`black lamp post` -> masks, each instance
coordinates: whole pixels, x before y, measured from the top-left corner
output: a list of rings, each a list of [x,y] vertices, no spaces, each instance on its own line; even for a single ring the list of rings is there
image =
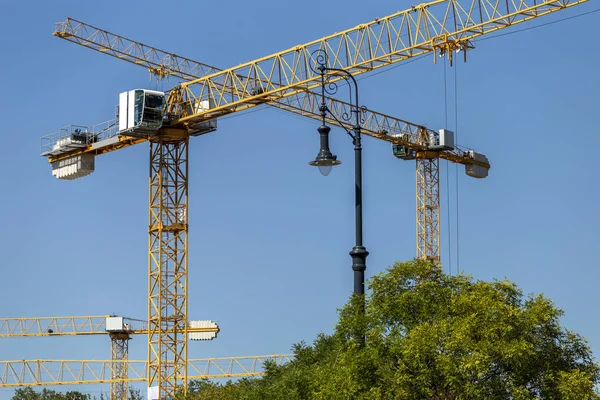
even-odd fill
[[[320,150],[315,160],[308,164],[319,167],[320,172],[325,176],[329,174],[333,166],[341,164],[329,149],[329,133],[331,129],[326,124],[326,117],[327,113],[343,127],[345,127],[328,108],[325,102],[325,92],[332,94],[337,91],[336,83],[328,83],[327,89],[325,78],[327,72],[332,72],[343,77],[348,83],[352,82],[354,86],[354,103],[350,105],[355,118],[351,131],[344,128],[353,141],[355,157],[355,224],[356,244],[349,253],[352,259],[352,268],[354,272],[354,293],[364,295],[364,287],[366,264],[366,259],[369,253],[363,245],[362,212],[362,153],[361,140],[360,109],[358,105],[358,86],[356,80],[348,71],[327,67],[327,54],[322,50],[318,50],[313,53],[313,57],[316,61],[316,69],[312,70],[319,73],[321,77],[321,100],[320,112],[322,119],[322,124],[318,129],[320,136]],[[350,120],[351,116],[346,119]]]

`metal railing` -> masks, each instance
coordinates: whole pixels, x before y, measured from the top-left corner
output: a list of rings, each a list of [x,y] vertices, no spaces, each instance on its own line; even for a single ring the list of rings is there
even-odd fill
[[[117,136],[118,132],[118,120],[114,119],[90,126],[74,125],[69,125],[62,128],[57,132],[41,137],[41,155],[50,155],[59,154],[61,149],[69,149],[85,147],[94,143]]]

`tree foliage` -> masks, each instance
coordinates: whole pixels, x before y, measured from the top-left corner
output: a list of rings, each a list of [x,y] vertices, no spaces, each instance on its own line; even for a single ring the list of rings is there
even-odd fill
[[[198,380],[191,385],[188,397],[192,399],[243,400],[271,399],[276,400],[388,399],[527,400],[531,399],[582,400],[600,399],[594,388],[600,377],[599,369],[586,342],[581,336],[562,327],[559,320],[564,313],[542,294],[525,296],[515,284],[506,280],[490,282],[478,281],[463,275],[448,276],[428,262],[413,261],[397,264],[370,280],[365,314],[361,314],[361,300],[355,295],[340,312],[340,319],[332,335],[320,334],[311,345],[300,343],[293,346],[295,360],[283,366],[267,365],[265,377],[221,384]],[[355,339],[355,331],[366,331],[366,344],[362,347]]]
[[[15,393],[12,398],[12,400],[92,400],[92,397],[88,394],[84,394],[80,392],[76,391],[69,391],[62,393],[51,390],[45,388],[38,392],[34,391],[31,387],[22,388],[16,389]]]
[[[479,281],[463,275],[448,276],[428,262],[412,261],[394,265],[369,281],[365,313],[361,313],[363,300],[355,295],[339,312],[339,320],[332,335],[320,334],[311,345],[302,342],[293,346],[295,360],[283,366],[267,363],[265,376],[258,379],[243,379],[222,384],[205,380],[190,382],[187,398],[194,400],[409,400],[600,400],[594,388],[600,377],[600,371],[585,340],[581,336],[562,327],[559,320],[564,313],[543,295],[525,295],[514,283],[506,280],[490,282]],[[89,395],[61,394],[45,390],[38,394],[29,389],[18,389],[13,400],[91,400]],[[356,332],[365,332],[366,341],[363,346],[355,340]]]
[[[96,400],[95,396],[93,397],[89,394],[85,394],[78,391],[68,391],[63,393],[45,388],[38,392],[29,387],[15,389],[15,394],[13,395],[12,400]],[[144,400],[139,390],[135,389],[130,389],[128,399],[131,400]],[[100,395],[100,400],[105,400],[106,398],[104,395]]]

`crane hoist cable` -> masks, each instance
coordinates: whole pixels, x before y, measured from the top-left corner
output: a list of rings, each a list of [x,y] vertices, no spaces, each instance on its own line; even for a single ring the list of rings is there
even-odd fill
[[[446,213],[447,217],[448,237],[448,265],[449,273],[452,274],[452,258],[451,235],[451,225],[450,202],[449,177],[450,171],[450,167],[448,162],[445,163],[446,169],[446,197],[447,209]],[[449,126],[448,123],[448,100],[447,67],[447,62],[444,58],[443,71],[444,95],[444,104],[445,126]]]
[[[456,194],[456,273],[458,274],[460,271],[460,251],[459,244],[460,246],[459,237],[459,176],[458,171],[455,167],[455,180],[456,186],[455,190]],[[454,79],[454,90],[455,116],[455,137],[458,142],[458,63],[457,62],[454,70],[455,74]]]
[[[493,36],[480,38],[478,41],[482,41],[494,39],[501,37],[523,32],[550,25],[585,16],[595,13],[600,12],[600,8],[568,17],[533,26],[499,34]]]

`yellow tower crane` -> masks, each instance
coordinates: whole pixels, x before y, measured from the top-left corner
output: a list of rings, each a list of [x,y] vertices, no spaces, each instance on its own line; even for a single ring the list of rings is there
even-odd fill
[[[135,335],[148,335],[147,322],[142,320],[111,315],[105,316],[71,316],[49,317],[11,318],[0,318],[0,338],[17,337],[42,337],[108,335],[111,341],[111,357],[109,367],[103,363],[87,361],[81,361],[92,377],[99,377],[110,371],[110,400],[126,400],[129,395],[129,369],[133,371],[139,379],[140,375],[134,367],[140,363],[128,364],[128,348],[129,340]],[[38,363],[38,374],[44,373],[49,378],[44,381],[42,375],[34,380],[30,370],[31,385],[77,383],[71,369],[72,361],[44,361],[43,363],[23,360],[19,361],[4,362],[4,374],[0,376],[0,388],[12,380],[14,386],[25,379],[23,374],[16,374],[16,368],[26,372],[32,363]],[[217,324],[212,321],[190,321],[188,332],[192,340],[212,340],[220,330]],[[70,374],[72,381],[67,382],[63,380],[64,373],[50,374],[51,369],[46,365],[53,365],[58,366],[59,372],[64,371]],[[237,360],[239,357],[218,358],[218,360]],[[251,374],[260,372],[255,367]],[[16,376],[22,376],[21,380],[17,380]],[[93,368],[99,368],[99,373]]]
[[[438,134],[424,127],[365,109],[364,133],[368,135],[391,141],[409,142],[408,146],[400,146],[402,154],[416,154],[417,149],[424,158],[420,160],[426,165],[436,162],[430,159],[434,157],[441,157],[445,159],[464,164],[469,174],[476,169],[486,171],[489,166],[486,161],[482,161],[474,158],[474,152],[463,148],[457,148],[452,151],[427,151],[428,145],[426,138],[434,137]],[[119,362],[128,359],[127,344],[131,333],[142,333],[147,331],[134,331],[136,332],[115,331],[111,333],[111,359],[116,361],[115,367],[125,365]],[[80,136],[83,133],[97,137],[97,143],[108,142],[114,138],[115,129],[106,129],[107,125],[116,128],[116,122],[92,127],[66,128],[64,132],[73,132],[78,128]],[[127,368],[113,368],[114,375],[111,382],[111,399],[120,399],[127,394]],[[289,104],[286,109],[313,118],[318,118],[318,99],[309,93],[300,108]],[[329,119],[330,124],[338,124],[343,114],[348,112],[350,105],[333,99],[328,99],[329,108],[339,120]],[[34,327],[53,325],[59,325],[54,319],[47,319],[41,326],[39,321],[32,321],[28,319],[18,319],[19,325],[35,323]],[[425,181],[430,192],[437,193],[438,186],[428,184],[433,181],[429,179]],[[93,325],[98,329],[102,328],[104,320],[96,320]],[[114,145],[119,147],[129,145],[122,142],[115,142]],[[437,211],[432,207],[427,207],[426,210],[430,213]],[[437,227],[437,222],[430,219],[426,221]],[[434,238],[428,242],[438,243],[440,239]],[[0,319],[0,338],[2,335],[2,324]],[[6,320],[16,326],[17,321]],[[54,327],[54,335],[60,332]],[[431,235],[431,230],[423,231]],[[423,247],[426,251],[432,247]],[[70,326],[75,322],[69,321]],[[423,146],[416,146],[421,142]],[[90,320],[85,324],[92,324]],[[196,331],[190,328],[189,332]],[[432,176],[437,177],[437,172]],[[63,321],[63,326],[68,323]],[[27,331],[24,327],[21,331]]]
[[[416,6],[327,37],[224,70],[214,72],[183,83],[172,89],[164,101],[162,93],[144,90],[136,90],[120,94],[119,123],[116,134],[105,140],[99,140],[99,135],[66,130],[45,153],[52,165],[54,175],[63,179],[73,179],[92,173],[94,166],[94,156],[132,144],[150,141],[150,184],[148,318],[148,384],[157,398],[173,397],[179,387],[185,389],[188,377],[187,358],[188,309],[187,280],[187,228],[188,150],[189,138],[216,130],[216,118],[313,90],[320,85],[320,76],[310,68],[315,62],[312,55],[315,50],[327,51],[331,67],[345,70],[355,75],[368,72],[424,54],[440,52],[451,58],[454,50],[467,50],[477,37],[582,3],[587,0],[524,0],[517,2],[438,0]],[[426,152],[430,149],[418,142],[413,143],[378,132],[375,136],[402,146],[415,146]],[[334,82],[343,78],[332,74],[329,79]]]
[[[64,22],[55,24],[54,36],[145,68],[150,72],[151,76],[161,79],[168,76],[186,80],[190,80],[222,70],[216,67],[171,53],[124,37],[68,17]],[[408,159],[416,159],[416,228],[416,258],[440,262],[440,245],[439,150],[424,151],[405,146],[393,144],[394,154],[399,158]],[[411,138],[410,142],[420,144],[425,148],[432,149],[431,142],[439,139],[439,133],[429,130],[424,126],[400,120],[394,120],[395,126],[389,126],[388,119],[382,118],[383,114],[365,110],[364,117],[369,118],[374,132],[388,132],[393,136]],[[314,92],[304,92],[266,104],[267,105],[319,121],[321,120],[319,98]],[[467,149],[462,149],[464,154],[469,154],[469,160],[464,160],[466,171],[471,177],[484,178],[489,168],[488,160],[482,155]],[[328,123],[339,126],[343,115],[350,115],[350,105],[330,97],[326,97],[328,108],[338,120],[327,114]],[[471,160],[476,160],[480,165],[471,164]],[[346,128],[350,129],[352,124],[345,124]]]
[[[115,343],[114,332],[127,333],[127,339],[116,339],[128,341],[132,335],[148,335],[144,321],[107,315],[108,316],[78,316],[15,318],[0,318],[0,338],[20,337],[91,336],[110,335],[112,360],[18,360],[0,361],[0,388],[31,386],[76,385],[87,384],[110,383],[110,400],[126,400],[129,396],[129,382],[142,382],[146,380],[147,362],[139,360],[128,360],[126,350],[123,357],[115,356],[116,350],[121,344]],[[281,365],[288,362],[293,358],[293,354],[271,354],[273,355],[188,359],[189,379],[233,378],[263,376],[265,363],[269,361]],[[193,324],[189,329],[190,336],[198,340],[208,339],[219,332],[219,328],[210,324]],[[119,329],[122,324],[125,329]]]
[[[454,148],[453,150],[431,151],[428,144],[428,137],[434,137],[438,134],[421,126],[368,110],[364,110],[365,120],[363,125],[364,134],[388,141],[406,149],[422,155],[424,161],[428,162],[427,157],[440,157],[455,162],[464,164],[469,172],[477,167],[485,171],[489,166],[488,162],[474,158],[474,152],[463,148]],[[66,138],[76,139],[82,136],[93,138],[90,153],[99,154],[139,143],[139,139],[121,138],[116,131],[117,123],[114,121],[91,127],[66,127],[57,135],[44,139],[51,143],[55,143]],[[289,107],[288,109],[307,116],[316,115],[318,104],[316,97],[308,95],[304,105],[304,109]],[[349,104],[330,99],[329,106],[333,114],[339,117],[348,111]],[[113,342],[113,348],[119,349],[120,342]],[[339,123],[333,119],[328,121],[334,125]],[[48,147],[47,151],[60,151]],[[78,146],[72,142],[69,146]],[[117,358],[122,359],[126,355],[122,355]],[[311,108],[315,111],[308,112]],[[87,154],[84,150],[81,154]]]

